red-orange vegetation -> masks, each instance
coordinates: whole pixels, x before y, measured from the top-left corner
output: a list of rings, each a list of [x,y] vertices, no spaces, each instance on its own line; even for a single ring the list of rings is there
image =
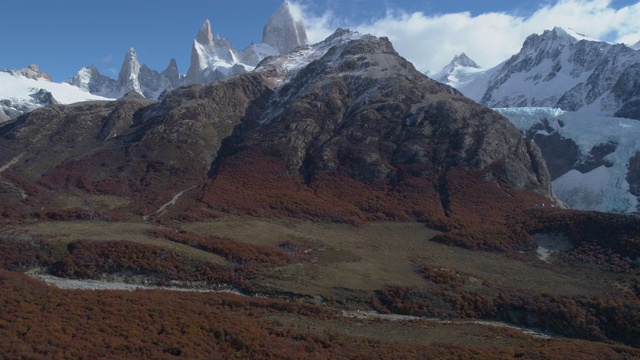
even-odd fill
[[[516,222],[520,222],[525,230],[530,233],[553,233],[564,234],[574,247],[565,256],[569,261],[598,263],[615,272],[628,272],[633,268],[635,259],[640,259],[640,217],[607,213],[554,209],[535,209],[518,216]]]
[[[28,235],[17,235],[13,236],[5,235],[0,238],[0,269],[16,271],[26,271],[44,265],[51,264],[53,261],[50,248],[46,242],[40,239],[35,239]]]
[[[178,232],[166,230],[151,231],[151,235],[163,238],[199,249],[219,255],[237,266],[243,266],[246,270],[264,267],[272,267],[283,266],[294,262],[293,258],[281,249],[239,242],[227,239],[224,239],[213,236],[202,236],[192,232],[182,231]]]
[[[8,169],[2,172],[2,177],[7,181],[22,190],[26,196],[26,198],[22,199],[22,203],[28,206],[36,207],[51,198],[52,194],[50,191],[36,183],[30,179],[26,178],[12,169]]]
[[[551,294],[518,291],[502,288],[485,281],[485,286],[490,286],[497,295],[493,297],[488,297],[466,287],[468,275],[422,265],[418,271],[426,278],[425,286],[411,288],[394,286],[377,291],[371,305],[379,311],[421,316],[445,318],[471,318],[504,321],[569,337],[600,341],[614,341],[640,348],[640,329],[637,325],[640,320],[640,298],[634,294],[619,289],[607,295],[587,296],[563,296]]]
[[[436,236],[431,240],[447,244],[477,250],[500,251],[525,251],[535,249],[535,243],[528,233],[512,220],[513,214],[519,214],[530,209],[541,207],[551,207],[551,202],[547,199],[532,192],[499,186],[495,182],[486,180],[489,168],[482,170],[467,170],[459,168],[454,168],[449,170],[446,177],[446,190],[449,216],[454,225],[453,230]]]
[[[377,311],[441,318],[491,318],[496,316],[496,309],[492,300],[484,296],[468,291],[465,287],[467,280],[466,276],[445,270],[434,268],[428,265],[421,265],[417,271],[425,277],[426,283],[423,288],[409,288],[397,286],[389,287],[378,291],[372,301],[373,306]]]
[[[463,237],[473,234],[484,238],[457,241],[476,248],[491,249],[531,248],[531,239],[525,234],[513,234],[509,229],[505,235],[506,216],[514,212],[550,203],[547,199],[531,192],[504,188],[487,179],[489,169],[481,170],[451,168],[445,178],[439,179],[433,177],[423,178],[412,176],[411,170],[399,165],[396,178],[364,182],[352,178],[349,169],[340,164],[337,170],[329,172],[317,172],[305,180],[298,174],[291,174],[282,158],[259,148],[247,148],[227,158],[204,189],[203,201],[213,209],[229,213],[247,214],[261,216],[289,216],[317,220],[355,223],[380,220],[419,221],[438,229],[455,229],[460,231],[452,236]],[[479,247],[470,243],[487,242]]]
[[[49,359],[54,358],[221,358],[254,359],[288,358],[303,359],[376,359],[427,358],[450,359],[510,359],[515,357],[561,359],[576,357],[596,357],[618,359],[640,357],[640,351],[628,347],[568,340],[532,341],[530,346],[517,346],[501,349],[471,348],[467,346],[450,344],[423,345],[375,340],[364,336],[340,334],[331,331],[309,332],[277,321],[279,315],[297,316],[312,319],[340,319],[339,312],[316,306],[266,299],[256,299],[225,294],[168,292],[164,291],[67,291],[46,285],[21,274],[0,270],[0,353],[7,358]]]
[[[391,220],[396,221],[420,221],[439,229],[446,228],[449,224],[441,205],[438,193],[435,189],[433,179],[427,179],[411,177],[402,180],[396,183],[385,180],[379,180],[367,183],[352,179],[342,173],[319,173],[311,179],[310,185],[319,196],[338,199],[346,203],[355,205],[360,213],[362,218],[369,221]]]
[[[170,250],[148,245],[124,241],[106,241],[102,242],[81,240],[72,242],[68,246],[68,254],[58,261],[52,264],[51,271],[54,275],[65,277],[98,279],[107,274],[143,275],[155,280],[159,285],[171,280],[183,280],[206,281],[213,284],[234,283],[235,277],[232,270],[223,266],[193,262]]]
[[[40,181],[40,183],[52,190],[72,189],[78,189],[83,190],[89,193],[100,193],[96,188],[96,181],[109,176],[108,171],[113,160],[114,154],[108,151],[101,151],[85,158],[67,161],[45,174]],[[112,186],[111,190],[113,195],[130,195],[131,192],[126,183],[121,183],[116,186]]]
[[[275,216],[294,217],[314,220],[359,223],[364,220],[363,215],[356,206],[340,199],[322,194],[317,194],[314,190],[307,186],[300,176],[288,174],[286,164],[279,157],[269,154],[264,150],[251,148],[240,152],[227,159],[222,167],[206,186],[202,200],[214,209],[233,214],[246,214],[260,216]]]

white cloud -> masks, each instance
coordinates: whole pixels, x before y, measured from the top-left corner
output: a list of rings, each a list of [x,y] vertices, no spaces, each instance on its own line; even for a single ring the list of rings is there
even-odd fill
[[[399,9],[390,9],[384,17],[365,22],[357,22],[335,18],[330,11],[320,16],[310,14],[304,4],[299,6],[304,15],[310,42],[320,41],[328,36],[338,27],[346,27],[360,32],[389,37],[398,52],[413,63],[421,71],[437,72],[451,60],[454,55],[464,52],[482,66],[493,67],[518,52],[527,36],[534,33],[540,33],[555,26],[571,28],[590,37],[607,41],[634,44],[640,40],[640,3],[618,9],[612,6],[612,0],[561,0],[541,7],[533,14],[526,16],[507,13],[489,13],[473,16],[469,12],[430,15],[421,12],[407,13]]]
[[[102,58],[102,62],[107,63],[109,63],[113,61],[113,55],[114,54],[110,53]]]
[[[306,3],[294,2],[288,2],[294,19],[301,19],[304,21],[309,43],[316,43],[325,39],[333,33],[340,26],[339,23],[344,22],[335,17],[333,11],[329,10],[318,16],[310,10]]]

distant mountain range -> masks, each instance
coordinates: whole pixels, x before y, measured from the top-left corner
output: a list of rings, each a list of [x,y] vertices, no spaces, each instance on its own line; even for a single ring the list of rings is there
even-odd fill
[[[157,99],[166,91],[190,84],[203,84],[226,78],[233,75],[250,71],[264,58],[283,54],[308,43],[305,26],[302,21],[294,16],[289,3],[285,1],[267,21],[263,30],[263,42],[258,44],[252,43],[239,52],[228,40],[212,34],[210,22],[206,20],[201,26],[193,43],[190,66],[186,75],[181,75],[175,59],[171,59],[166,69],[161,72],[155,71],[140,62],[133,47],[126,54],[118,78],[114,80],[103,74],[94,66],[84,67],[66,82],[83,91],[79,92],[52,83],[50,77],[35,65],[23,70],[4,70],[15,79],[8,79],[6,74],[2,78],[6,84],[0,86],[0,122],[9,120],[41,106],[57,103],[70,103],[89,100],[117,99],[132,91],[151,99]],[[60,97],[64,97],[69,101],[60,101]],[[39,82],[24,81],[27,79]],[[42,76],[34,76],[35,72]]]
[[[610,115],[627,118],[640,119],[640,51],[623,44],[612,44],[588,38],[571,30],[556,27],[541,34],[533,34],[526,39],[520,51],[504,62],[490,69],[481,69],[470,59],[463,54],[455,59],[439,73],[434,75],[435,79],[455,87],[467,96],[482,104],[493,108],[514,107],[553,107],[568,111],[581,111],[593,114]]]
[[[228,40],[212,33],[210,21],[206,20],[199,29],[192,46],[190,68],[185,76],[180,75],[176,61],[172,59],[164,71],[158,72],[140,64],[134,49],[130,49],[126,55],[117,80],[113,80],[99,73],[95,67],[83,68],[75,76],[68,80],[69,83],[93,94],[113,98],[119,98],[130,91],[134,91],[148,98],[156,99],[165,91],[192,84],[204,84],[223,79],[233,75],[250,71],[262,60],[269,56],[276,56],[289,52],[299,46],[307,45],[308,41],[304,24],[292,14],[289,3],[285,1],[269,19],[264,26],[262,43],[249,45],[240,51]]]

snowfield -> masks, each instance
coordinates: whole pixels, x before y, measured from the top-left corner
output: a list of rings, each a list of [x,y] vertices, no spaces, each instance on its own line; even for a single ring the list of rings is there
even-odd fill
[[[91,94],[67,83],[57,83],[42,79],[35,80],[20,75],[16,75],[6,72],[0,71],[0,113],[5,112],[11,112],[19,114],[28,112],[45,105],[39,102],[35,95],[42,89],[52,94],[53,98],[60,104],[68,104],[86,101],[99,101],[114,100]],[[0,122],[3,120],[0,115]]]
[[[6,72],[0,72],[0,99],[9,99],[17,103],[21,101],[28,101],[32,95],[42,89],[50,92],[57,101],[62,104],[68,104],[85,101],[102,100],[114,100],[91,94],[67,83],[57,83],[48,81],[43,79],[37,80],[30,79],[22,76],[15,76]]]

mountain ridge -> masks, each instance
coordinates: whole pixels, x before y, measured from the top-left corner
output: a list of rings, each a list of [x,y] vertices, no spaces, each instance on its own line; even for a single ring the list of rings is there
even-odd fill
[[[457,83],[444,77],[440,79],[450,83],[475,100],[489,107],[556,107],[568,111],[583,111],[607,115],[613,115],[624,108],[625,117],[640,118],[640,112],[635,101],[640,95],[632,84],[623,83],[630,76],[624,72],[640,60],[640,53],[623,44],[611,44],[589,38],[574,31],[556,27],[541,34],[531,34],[524,42],[520,51],[504,62],[492,68],[481,71],[466,71],[459,66],[461,74],[467,80],[463,83]],[[627,90],[620,89],[627,84]],[[619,96],[622,91],[626,96]]]
[[[576,209],[630,213],[638,213],[637,168],[636,164],[640,150],[635,144],[635,125],[632,119],[640,119],[640,53],[625,45],[608,43],[592,39],[568,29],[557,28],[528,36],[519,52],[506,61],[491,69],[475,69],[453,64],[441,73],[440,81],[451,84],[475,100],[496,109],[511,120],[526,137],[538,144],[552,175],[552,183],[560,198]]]
[[[451,226],[451,222],[468,222],[477,217],[465,215],[474,206],[484,207],[494,203],[496,210],[559,203],[551,191],[548,172],[536,146],[524,139],[507,120],[461,96],[458,91],[429,79],[396,53],[388,39],[365,36],[353,40],[354,34],[341,30],[330,40],[336,44],[317,53],[315,60],[289,74],[289,81],[282,82],[277,71],[273,80],[258,71],[240,75],[208,85],[191,85],[168,92],[161,102],[129,96],[115,102],[49,107],[29,114],[0,129],[0,141],[5,152],[0,156],[3,164],[18,158],[5,173],[26,189],[30,197],[14,206],[58,206],[48,193],[120,196],[131,200],[120,212],[149,215],[178,190],[192,189],[169,211],[176,216],[199,216],[215,211],[325,218],[349,222],[383,218],[426,221],[439,226]],[[479,191],[500,194],[471,206],[461,199],[467,197],[469,182]],[[311,48],[302,48],[282,58],[297,64],[296,56],[307,59]],[[374,206],[370,199],[387,193],[390,198]],[[29,140],[36,136],[47,140],[30,149]],[[39,124],[47,118],[49,125],[44,128]],[[273,64],[275,59],[264,63],[265,68]],[[81,119],[83,127],[72,125]],[[344,182],[345,188],[334,187]]]
[[[190,65],[185,76],[180,75],[176,61],[172,58],[166,70],[159,73],[139,63],[134,50],[130,49],[126,54],[117,81],[100,74],[93,68],[83,68],[67,82],[91,93],[113,98],[117,98],[133,90],[148,98],[158,98],[164,91],[191,84],[206,83],[226,78],[233,75],[250,71],[263,59],[269,56],[281,55],[308,43],[304,21],[294,14],[291,6],[286,0],[265,23],[262,43],[249,45],[240,51],[228,40],[212,33],[210,20],[205,20],[199,28],[192,45]]]

